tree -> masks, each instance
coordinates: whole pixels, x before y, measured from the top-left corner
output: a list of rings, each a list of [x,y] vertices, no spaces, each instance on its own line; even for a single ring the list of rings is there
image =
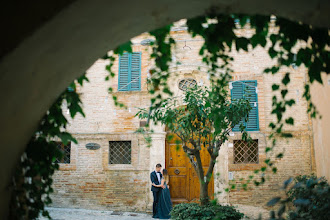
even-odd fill
[[[200,199],[202,206],[209,203],[208,187],[219,152],[221,146],[228,138],[229,133],[233,127],[239,124],[242,119],[248,121],[248,114],[251,109],[251,107],[248,99],[242,99],[230,101],[228,92],[229,88],[225,87],[220,88],[216,87],[207,88],[207,87],[196,86],[186,90],[184,94],[183,105],[179,106],[180,101],[179,98],[171,97],[162,102],[161,107],[152,110],[142,109],[137,113],[140,118],[147,118],[167,126],[167,128],[181,139],[182,147],[198,176],[200,184]],[[207,172],[204,172],[200,154],[202,147],[206,147],[210,157],[210,161]],[[244,125],[240,124],[241,130],[244,130]]]

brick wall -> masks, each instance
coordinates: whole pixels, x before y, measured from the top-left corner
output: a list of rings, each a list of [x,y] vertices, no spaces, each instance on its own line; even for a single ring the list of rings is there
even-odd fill
[[[148,107],[150,97],[147,92],[146,77],[153,63],[149,60],[150,48],[139,43],[144,39],[150,38],[147,34],[143,34],[133,39],[133,51],[142,52],[141,91],[129,92],[117,92],[118,84],[117,76],[109,81],[105,81],[107,61],[97,60],[86,73],[91,82],[79,89],[83,103],[86,119],[79,116],[71,122],[69,129],[79,141],[78,145],[73,144],[71,153],[72,157],[71,164],[61,164],[60,169],[54,176],[54,185],[55,191],[52,197],[54,201],[53,206],[122,210],[139,211],[150,210],[152,200],[150,191],[149,174],[157,161],[165,161],[164,144],[165,140],[164,127],[158,126],[156,130],[155,141],[151,149],[147,148],[142,136],[133,133],[139,126],[140,120],[134,116],[141,107]],[[284,128],[294,133],[295,137],[289,140],[280,138],[274,153],[285,151],[284,158],[277,161],[278,173],[271,176],[265,185],[256,189],[253,185],[251,191],[234,190],[229,195],[221,194],[217,196],[220,202],[263,205],[267,199],[276,194],[284,179],[297,174],[311,173],[311,136],[310,121],[306,113],[306,102],[301,99],[307,70],[301,68],[294,71],[289,88],[288,96],[294,98],[298,105],[287,111],[287,115],[294,115],[295,121],[295,126],[288,126]],[[215,178],[215,192],[223,191],[228,185],[228,172],[234,172],[234,182],[239,183],[241,178],[246,178],[253,173],[253,169],[263,167],[263,161],[266,157],[265,148],[271,144],[267,138],[270,132],[268,125],[275,118],[270,114],[273,94],[271,90],[271,84],[280,82],[287,69],[282,69],[276,76],[263,74],[263,69],[273,63],[264,49],[258,47],[249,53],[241,51],[237,52],[232,52],[235,59],[233,66],[234,71],[233,80],[258,80],[258,91],[259,121],[260,131],[251,133],[252,137],[259,140],[259,164],[253,165],[243,165],[233,164],[233,149],[230,145],[234,140],[240,138],[240,134],[236,132],[222,148],[215,169],[220,175]],[[178,43],[173,58],[180,65],[173,64],[170,69],[174,76],[169,81],[175,96],[179,96],[183,94],[178,88],[179,80],[186,77],[193,78],[200,84],[208,85],[207,69],[201,62],[198,52],[203,40],[199,38],[191,38],[183,28],[178,28],[171,33]],[[109,144],[110,140],[132,140],[132,165],[109,165],[108,161],[109,151]],[[125,103],[128,109],[122,109],[115,107],[111,96],[107,91],[109,85],[114,86],[114,94],[118,96],[118,100]],[[101,148],[97,150],[89,150],[84,146],[88,143],[99,143]],[[114,70],[118,72],[118,63],[114,63]],[[249,30],[242,30],[242,35],[249,34]]]

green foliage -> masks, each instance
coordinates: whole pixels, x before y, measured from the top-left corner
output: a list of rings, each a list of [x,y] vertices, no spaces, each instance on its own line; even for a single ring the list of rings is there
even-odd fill
[[[167,126],[169,130],[170,130],[178,135],[184,143],[190,143],[199,149],[206,144],[215,144],[216,141],[223,141],[227,140],[227,135],[235,125],[237,125],[242,118],[246,119],[251,108],[248,100],[241,99],[230,102],[228,90],[224,88],[218,95],[214,95],[213,90],[205,87],[196,86],[196,87],[188,89],[185,93],[183,100],[184,106],[179,106],[181,100],[176,97],[167,99],[162,102],[161,108],[155,109],[142,109],[136,114],[141,118],[146,118],[151,119],[155,122],[159,122]],[[203,142],[194,143],[196,138],[201,138],[208,139]]]
[[[131,41],[129,41],[120,45],[112,51],[111,50],[111,54],[108,54],[108,53],[102,57],[102,59],[109,60],[109,63],[105,68],[108,72],[110,74],[105,77],[105,81],[108,81],[116,76],[114,69],[113,71],[113,66],[116,60],[116,56],[122,55],[125,52],[132,53],[132,45]],[[113,94],[113,100],[115,105],[121,107],[121,108],[125,107],[125,105],[117,100],[117,96]],[[108,91],[109,93],[113,93],[113,88],[111,87],[109,87]]]
[[[221,146],[228,138],[229,132],[243,119],[248,120],[248,114],[251,109],[250,102],[246,99],[242,99],[230,101],[227,87],[218,89],[196,86],[192,88],[189,88],[185,91],[183,100],[177,97],[171,97],[163,101],[159,108],[141,109],[137,114],[138,118],[152,120],[156,123],[160,123],[167,126],[168,130],[176,134],[181,140],[183,150],[187,155],[198,176],[200,184],[206,189],[201,191],[200,200],[203,205],[208,203],[209,199],[207,193],[207,187],[213,172],[215,162]],[[208,171],[204,173],[203,166],[200,156],[200,150],[205,146],[211,158]],[[214,90],[218,91],[216,94]]]
[[[12,184],[13,191],[10,206],[10,219],[36,219],[40,213],[44,216],[50,218],[48,211],[45,210],[45,205],[52,203],[50,195],[53,191],[51,186],[53,181],[52,176],[59,166],[55,159],[63,157],[62,153],[57,147],[55,139],[60,139],[65,145],[70,141],[77,143],[76,139],[69,133],[65,131],[68,122],[63,113],[62,108],[65,102],[72,118],[78,113],[84,116],[79,95],[75,92],[76,88],[76,82],[83,86],[83,82],[89,80],[84,75],[70,85],[60,96],[43,117],[39,123],[39,127],[27,145],[25,150],[15,171]]]
[[[313,175],[309,176],[303,175],[305,176],[299,176],[295,178],[295,186],[290,189],[287,193],[288,197],[295,207],[294,211],[289,213],[290,219],[315,219],[324,220],[329,218],[330,214],[330,185],[324,177],[318,178]]]
[[[149,93],[152,94],[150,112],[139,112],[145,117],[156,119],[170,127],[173,131],[178,130],[181,135],[184,144],[191,143],[194,148],[185,147],[187,154],[194,155],[202,147],[207,145],[216,147],[209,149],[213,158],[217,156],[218,149],[226,138],[227,130],[223,128],[230,128],[242,117],[247,110],[244,106],[243,101],[229,103],[225,92],[232,73],[231,65],[233,58],[229,53],[234,49],[247,51],[258,46],[268,48],[268,55],[276,61],[274,65],[267,68],[263,72],[275,74],[279,72],[283,66],[291,68],[293,64],[298,67],[304,65],[308,70],[308,78],[303,96],[308,101],[308,113],[315,118],[318,114],[316,107],[311,103],[310,84],[315,81],[322,83],[321,73],[330,73],[330,53],[328,47],[330,40],[328,29],[314,27],[294,21],[278,17],[272,25],[277,27],[278,31],[270,32],[270,16],[256,15],[252,16],[241,14],[229,15],[217,14],[212,7],[208,14],[187,20],[188,31],[193,37],[198,36],[204,39],[204,43],[200,49],[200,54],[204,63],[208,68],[212,88],[205,93],[206,97],[201,99],[193,93],[186,99],[193,104],[180,110],[174,108],[163,116],[162,109],[167,108],[166,101],[162,93],[173,95],[167,83],[170,74],[169,67],[172,62],[172,50],[175,46],[175,41],[170,35],[170,25],[150,32],[155,38],[155,42],[151,43],[152,49],[151,57],[155,62],[155,66],[150,72],[151,77],[148,81],[150,85]],[[11,204],[12,219],[29,218],[35,218],[41,210],[44,216],[49,215],[44,209],[44,204],[50,202],[49,195],[52,191],[50,187],[52,174],[59,166],[52,163],[58,154],[54,146],[53,138],[60,138],[65,144],[69,141],[77,142],[65,129],[67,121],[61,110],[64,99],[70,112],[70,116],[74,117],[77,113],[84,115],[79,97],[75,92],[75,84],[71,84],[43,117],[37,131],[30,141],[19,165],[13,181],[13,196]],[[276,136],[292,137],[292,134],[283,132],[283,124],[294,125],[294,117],[282,118],[287,109],[295,104],[295,99],[288,99],[288,90],[291,80],[289,71],[282,79],[281,85],[274,84],[271,89],[280,91],[280,96],[274,95],[272,101],[272,112],[276,117],[277,121],[269,124],[273,132],[270,136],[273,146],[266,149],[269,153],[276,144]],[[111,55],[106,54],[103,58],[111,62],[105,67],[109,74],[105,80],[112,79],[115,75],[112,67],[115,61],[115,55],[121,55],[124,51],[132,52],[131,41],[115,49]],[[205,139],[212,132],[212,140],[203,143],[187,140],[189,129],[196,134]],[[269,166],[275,174],[274,162],[269,160],[266,167],[254,172],[261,175],[261,181],[253,181],[257,186],[265,182],[264,174]],[[234,32],[248,24],[256,32],[249,37],[237,36]],[[173,122],[172,118],[178,114],[182,114],[181,120]],[[124,107],[124,103],[119,103],[115,95],[113,99],[117,106]],[[82,84],[86,77],[78,78],[78,83]],[[40,156],[32,154],[36,149],[40,150]],[[283,213],[286,208],[282,208],[278,214]],[[247,139],[248,135],[244,132],[242,136]],[[112,93],[114,89],[110,87],[108,92]],[[282,158],[284,154],[279,154],[277,158]],[[235,24],[235,20],[239,20],[239,25]],[[213,175],[210,169],[207,175]],[[240,131],[245,131],[243,125]],[[297,48],[298,43],[303,46]],[[182,129],[175,129],[178,125]],[[150,137],[146,142],[150,144]]]
[[[304,175],[302,176],[297,176],[295,179],[291,178],[285,181],[283,185],[283,189],[286,193],[286,197],[276,197],[270,200],[267,204],[269,206],[273,206],[279,203],[279,208],[277,212],[273,211],[271,213],[271,219],[285,219],[285,213],[287,213],[287,218],[294,220],[303,219],[324,220],[329,219],[330,213],[330,185],[324,177],[319,178],[314,175]]]
[[[212,219],[221,220],[238,220],[243,218],[244,214],[241,213],[231,206],[223,206],[216,204],[210,204],[206,206],[200,206],[199,204],[193,203],[182,203],[173,207],[173,208],[170,214],[171,214],[171,219],[178,220],[194,219],[195,220],[214,220]]]
[[[225,88],[231,78],[230,76],[233,71],[231,65],[233,58],[230,53],[234,49],[248,51],[259,46],[268,49],[269,56],[276,61],[274,65],[266,68],[263,72],[268,73],[276,74],[281,71],[285,65],[289,70],[284,76],[280,85],[273,84],[272,90],[280,90],[280,97],[274,95],[272,101],[272,112],[276,117],[276,122],[271,122],[272,134],[269,136],[272,144],[268,151],[269,153],[276,146],[276,137],[282,137],[289,138],[294,136],[288,132],[283,132],[284,125],[290,126],[294,125],[294,117],[282,118],[287,109],[295,105],[295,100],[288,98],[289,87],[291,80],[290,76],[292,67],[297,67],[304,66],[308,68],[309,79],[306,83],[303,97],[308,101],[308,112],[312,117],[316,117],[318,113],[316,108],[311,101],[310,90],[310,83],[317,81],[322,83],[321,76],[322,72],[330,73],[330,53],[327,47],[330,41],[328,29],[317,28],[298,22],[279,17],[271,20],[271,16],[257,15],[231,14],[233,15],[217,14],[215,8],[210,8],[209,12],[205,15],[193,18],[187,20],[188,31],[193,37],[198,36],[205,40],[198,53],[202,56],[202,61],[208,68],[208,72],[213,89],[212,94],[217,95],[222,88]],[[166,87],[166,83],[171,73],[168,71],[168,67],[171,63],[171,45],[176,43],[171,38],[168,26],[156,30],[157,35],[154,34],[157,43],[153,45],[153,50],[158,52],[152,55],[160,61],[161,57],[165,58],[163,62],[156,62],[156,68],[163,70],[152,72],[151,83],[156,89],[159,84]],[[151,108],[160,108],[163,100],[162,96],[151,89],[151,94],[156,95],[151,99],[153,103],[158,103],[151,106]],[[244,36],[238,36],[234,33],[244,27],[254,29],[255,33],[248,37]],[[277,170],[272,166],[276,163],[272,161],[266,165],[273,170]],[[265,175],[266,168],[260,175]],[[170,94],[170,90],[166,88],[166,92]],[[235,25],[235,20],[240,22]],[[215,129],[217,129],[218,124],[215,124]],[[247,138],[245,133],[242,137]]]

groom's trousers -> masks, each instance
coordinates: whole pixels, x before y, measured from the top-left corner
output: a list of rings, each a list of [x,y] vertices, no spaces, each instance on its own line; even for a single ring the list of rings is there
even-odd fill
[[[158,203],[161,190],[160,190],[156,192],[155,191],[151,191],[153,192],[153,200],[154,198],[153,203],[153,216],[157,215],[156,214],[156,210],[157,204]]]

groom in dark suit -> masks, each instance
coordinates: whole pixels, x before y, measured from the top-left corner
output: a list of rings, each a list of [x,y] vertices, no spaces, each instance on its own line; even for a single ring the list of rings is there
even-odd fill
[[[155,170],[156,171],[151,172],[150,175],[151,183],[154,183],[155,185],[159,185],[161,184],[161,180],[162,176],[161,171],[160,173],[162,167],[161,164],[157,164]],[[160,187],[151,186],[151,190],[153,194],[153,200],[154,198],[153,205],[153,218],[156,214],[156,210],[157,204],[159,200],[159,198],[162,188]]]

